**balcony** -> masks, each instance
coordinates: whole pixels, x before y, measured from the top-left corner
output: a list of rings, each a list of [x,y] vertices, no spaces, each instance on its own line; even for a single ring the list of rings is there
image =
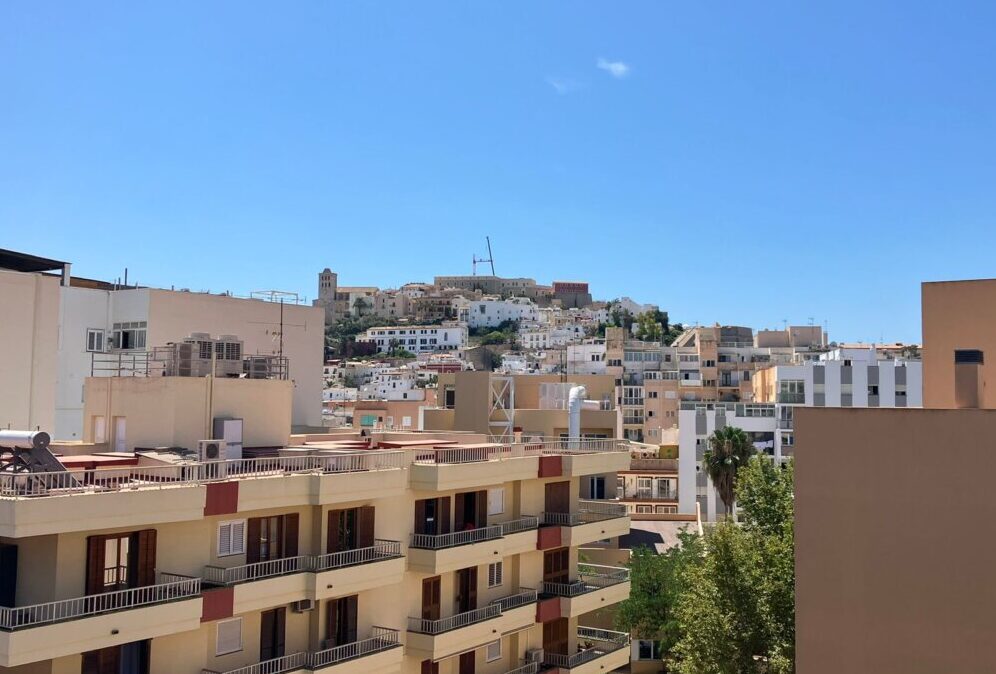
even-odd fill
[[[495,484],[497,474],[504,480],[512,481],[535,478],[538,470],[539,460],[543,447],[542,443],[533,444],[496,442],[487,444],[416,450],[410,470],[410,484],[413,489],[439,491],[474,488]]]
[[[502,541],[503,531],[501,525],[493,525],[470,530],[440,534],[412,534],[408,554],[409,569],[434,574],[469,566],[484,564],[499,559],[505,546]]]
[[[544,652],[543,664],[547,667],[569,670],[572,674],[595,674],[606,671],[612,671],[629,663],[629,637],[626,633],[579,626],[577,632],[579,651],[571,655],[566,655]]]
[[[624,601],[630,594],[630,585],[629,570],[625,568],[590,564],[578,564],[578,579],[567,583],[543,582],[541,588],[541,593],[547,596],[560,598],[560,617],[574,617]]]
[[[678,459],[648,458],[632,458],[630,461],[630,471],[661,471],[676,472],[678,469]]]
[[[532,662],[510,670],[506,671],[505,674],[537,674],[540,666],[538,662]]]
[[[0,607],[0,667],[10,667],[188,630],[199,629],[202,606],[200,597],[201,579],[160,573],[157,584],[153,585],[21,607]]]
[[[287,674],[293,672],[310,672],[308,665],[309,653],[302,651],[231,670],[222,671],[206,669],[201,669],[202,674]]]
[[[366,674],[383,671],[399,671],[403,657],[403,651],[400,647],[399,634],[398,630],[376,626],[371,628],[371,637],[348,644],[344,644],[309,654],[308,663],[311,672],[326,674]]]
[[[503,548],[502,554],[507,556],[535,550],[536,544],[536,536],[535,531],[539,525],[539,517],[527,515],[514,520],[495,524],[501,528]]]
[[[404,451],[376,451],[317,454],[313,454],[206,462],[179,461],[175,463],[52,472],[0,473],[0,536],[21,537],[107,528],[200,520],[203,516],[208,484],[239,480],[238,511],[295,506],[328,504],[404,493],[406,477],[404,469],[407,457]],[[71,507],[53,503],[51,497],[76,496]],[[281,479],[281,488],[275,491],[269,478]],[[59,507],[59,517],[51,516],[54,507]]]
[[[405,567],[405,561],[399,541],[382,540],[377,539],[373,546],[352,550],[342,551],[311,557],[309,570],[313,573],[313,581],[314,598],[320,600],[354,593],[377,587],[399,583],[403,578]]]
[[[535,620],[535,605],[538,593],[534,590],[523,590],[518,593],[494,601],[482,607],[437,620],[410,617],[408,621],[408,636],[405,649],[418,652],[419,656],[437,660],[471,650],[493,641],[504,633],[532,625]]]
[[[203,573],[205,583],[216,586],[234,586],[234,610],[236,614],[263,609],[282,604],[287,604],[305,598],[309,585],[308,579],[305,573],[308,568],[308,556],[297,556],[226,568],[215,566],[206,566]]]
[[[568,513],[546,512],[541,513],[541,526],[561,526],[560,546],[576,546],[623,535],[629,531],[629,520],[625,505],[614,501],[602,500],[579,500],[579,507],[577,511]]]
[[[789,392],[779,392],[777,395],[777,402],[787,404],[805,404],[805,393]]]

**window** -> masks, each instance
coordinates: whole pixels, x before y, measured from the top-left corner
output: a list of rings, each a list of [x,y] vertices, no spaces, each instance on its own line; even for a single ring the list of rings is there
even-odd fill
[[[503,562],[500,561],[489,564],[488,571],[488,587],[491,588],[501,586],[503,583]]]
[[[121,349],[144,349],[146,345],[146,335],[147,321],[135,321],[133,322],[113,323],[114,341],[114,347]]]
[[[868,395],[871,396],[878,396],[879,394],[879,389],[878,385],[869,385],[868,388]]]
[[[653,514],[653,506],[647,505],[636,505],[636,513],[641,514]]]
[[[232,619],[219,621],[217,624],[216,643],[216,655],[223,655],[243,650],[242,631],[243,618],[240,617]]]
[[[649,640],[639,640],[637,643],[637,660],[658,660],[662,658],[661,647],[660,642]]]
[[[104,330],[100,329],[87,329],[86,344],[86,350],[89,352],[104,352]]]
[[[486,662],[492,662],[501,658],[501,641],[500,639],[487,644],[486,657]]]
[[[241,554],[245,554],[245,520],[237,520],[235,521],[221,522],[218,526],[218,557]]]
[[[488,490],[488,515],[498,515],[504,513],[504,490],[503,486],[498,488],[493,488]]]

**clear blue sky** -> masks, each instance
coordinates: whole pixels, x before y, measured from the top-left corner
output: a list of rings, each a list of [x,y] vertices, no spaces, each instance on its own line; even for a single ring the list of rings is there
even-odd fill
[[[99,3],[12,1],[0,3],[0,246],[71,260],[79,275],[112,279],[129,266],[131,279],[143,284],[238,292],[275,287],[315,295],[317,272],[328,266],[340,273],[340,284],[391,286],[440,274],[466,273],[490,234],[499,274],[590,281],[596,297],[628,296],[660,304],[676,320],[763,326],[828,321],[832,339],[918,339],[920,280],[995,276],[996,229],[996,3],[988,2],[728,2],[227,2]]]

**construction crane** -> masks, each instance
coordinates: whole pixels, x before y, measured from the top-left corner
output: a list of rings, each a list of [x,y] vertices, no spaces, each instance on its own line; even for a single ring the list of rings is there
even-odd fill
[[[473,275],[476,276],[476,268],[478,263],[489,263],[491,268],[491,275],[495,277],[495,273],[493,261],[493,255],[491,249],[489,236],[486,236],[486,238],[489,257],[486,259],[477,257],[476,254],[472,256],[472,263]]]

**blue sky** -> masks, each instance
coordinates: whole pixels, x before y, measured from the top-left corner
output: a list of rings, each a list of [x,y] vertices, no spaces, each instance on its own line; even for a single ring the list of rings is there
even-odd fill
[[[583,2],[52,3],[11,0],[0,7],[0,246],[71,260],[77,274],[108,279],[124,273],[143,284],[238,292],[275,287],[314,296],[317,272],[327,265],[340,273],[340,284],[392,286],[441,274],[467,273],[491,236],[498,274],[590,281],[596,297],[628,296],[660,304],[675,320],[773,327],[815,319],[839,340],[919,339],[919,281],[994,276],[996,192],[996,3],[901,2]]]

